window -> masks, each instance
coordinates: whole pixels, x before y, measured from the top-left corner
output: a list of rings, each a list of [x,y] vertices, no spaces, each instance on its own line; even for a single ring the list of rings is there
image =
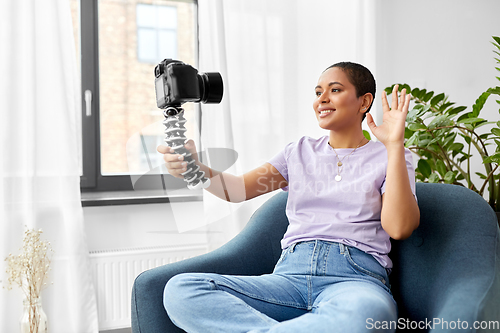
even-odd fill
[[[137,52],[139,61],[144,62],[157,63],[165,58],[177,59],[177,7],[173,6],[159,5],[137,4]]]
[[[165,173],[161,156],[156,151],[156,146],[164,141],[163,111],[157,108],[154,84],[154,68],[162,59],[169,58],[180,60],[195,67],[197,63],[197,38],[196,1],[182,0],[173,1],[161,0],[93,0],[89,1],[71,0],[75,22],[80,21],[81,61],[83,111],[82,115],[83,169],[81,184],[82,192],[119,191],[159,188],[163,185],[158,173]],[[187,137],[198,140],[199,136],[196,126],[200,110],[193,104],[187,103],[182,106],[185,110]],[[169,181],[177,188],[180,180],[170,177]]]

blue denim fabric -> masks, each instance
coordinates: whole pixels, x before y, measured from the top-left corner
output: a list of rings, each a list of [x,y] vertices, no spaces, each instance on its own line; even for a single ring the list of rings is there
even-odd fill
[[[164,306],[173,323],[189,333],[204,332],[324,332],[391,332],[395,330],[375,330],[367,323],[397,321],[397,310],[395,302],[390,291],[387,272],[372,256],[352,247],[337,243],[316,240],[294,244],[283,251],[273,273],[260,276],[235,276],[200,273],[186,273],[175,276],[167,283],[164,293]]]

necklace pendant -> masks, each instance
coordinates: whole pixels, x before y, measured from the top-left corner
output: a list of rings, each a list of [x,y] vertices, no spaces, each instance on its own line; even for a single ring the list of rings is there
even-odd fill
[[[343,165],[343,164],[340,160],[337,164],[339,167]]]
[[[342,177],[340,175],[336,175],[335,178],[335,179],[337,182],[341,181]]]

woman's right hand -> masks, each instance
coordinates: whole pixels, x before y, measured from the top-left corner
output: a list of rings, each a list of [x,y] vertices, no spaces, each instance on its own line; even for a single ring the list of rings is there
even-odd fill
[[[183,179],[185,177],[181,174],[187,170],[187,164],[184,160],[184,156],[176,153],[171,147],[163,145],[157,146],[157,151],[162,154],[164,154],[163,158],[165,162],[165,165],[168,171],[172,176]],[[192,157],[195,161],[195,163],[199,165],[199,162],[194,141],[190,139],[184,146],[192,155]]]

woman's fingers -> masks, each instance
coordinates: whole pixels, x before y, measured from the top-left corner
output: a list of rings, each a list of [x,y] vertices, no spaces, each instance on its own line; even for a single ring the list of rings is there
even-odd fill
[[[388,103],[387,95],[384,90],[382,93],[382,101],[383,111],[385,112],[393,110],[406,111],[408,110],[411,96],[410,94],[407,94],[406,88],[403,88],[400,95],[398,96],[399,85],[397,84],[393,87],[392,96],[392,101],[390,107]]]
[[[397,84],[393,87],[392,96],[392,101],[390,109],[394,110],[397,109],[398,109],[398,93],[399,85]]]
[[[409,93],[407,96],[406,94],[405,102],[403,110],[404,112],[408,112],[410,102],[411,98],[411,96]]]
[[[387,94],[384,90],[382,93],[382,102],[383,112],[387,112],[391,110],[390,109],[387,98]]]
[[[164,154],[163,158],[165,162],[165,166],[170,174],[176,177],[180,178],[184,177],[180,174],[187,170],[187,164],[184,160],[183,156],[175,153],[175,151],[170,147],[161,145],[157,147],[157,151]]]
[[[402,111],[406,103],[406,89],[404,88],[401,93],[400,97],[400,101],[399,105],[398,110]]]
[[[157,148],[157,151],[160,153],[164,154],[169,153],[171,148],[167,146],[161,145],[160,144]]]

